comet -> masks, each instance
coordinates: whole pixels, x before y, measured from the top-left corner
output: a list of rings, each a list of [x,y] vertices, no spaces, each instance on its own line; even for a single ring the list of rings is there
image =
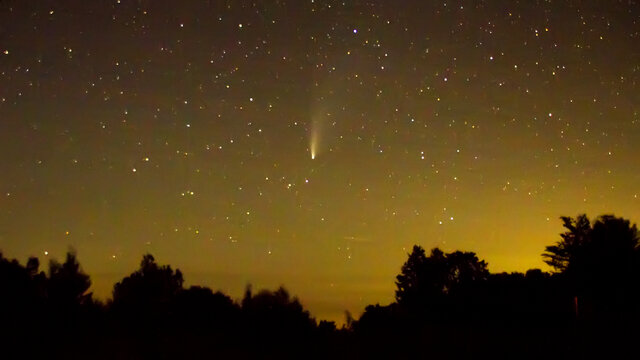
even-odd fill
[[[316,158],[318,150],[319,144],[319,125],[318,127],[317,121],[313,121],[312,124],[310,135],[309,146],[311,158],[313,160]]]
[[[311,137],[310,144],[310,151],[311,159],[314,160],[316,156],[316,150],[317,144],[316,137],[312,135]]]

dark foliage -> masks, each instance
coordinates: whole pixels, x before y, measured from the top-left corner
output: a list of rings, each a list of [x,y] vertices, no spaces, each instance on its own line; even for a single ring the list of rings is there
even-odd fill
[[[51,304],[69,309],[80,306],[91,301],[91,294],[86,294],[91,284],[89,276],[82,271],[73,251],[69,251],[66,256],[66,261],[62,264],[52,259],[49,265],[49,275],[47,283],[47,288],[48,298]],[[37,265],[33,263],[38,261],[32,258],[27,265],[27,269],[36,265],[35,271],[37,271]]]
[[[437,248],[432,249],[430,256],[425,256],[425,252],[421,247],[416,245],[401,270],[401,274],[397,276],[396,302],[414,315],[420,314],[433,317],[438,316],[451,309],[445,309],[446,305],[451,304],[454,299],[470,296],[474,290],[488,278],[487,262],[478,259],[475,253],[458,251],[446,254]]]
[[[640,317],[640,247],[636,227],[627,220],[610,215],[601,216],[592,222],[583,214],[575,218],[563,217],[564,232],[559,242],[546,248],[543,258],[556,271],[550,274],[535,268],[524,273],[489,273],[487,263],[471,252],[454,251],[448,254],[435,247],[428,256],[422,247],[414,246],[396,279],[396,301],[388,305],[369,305],[357,321],[347,313],[347,325],[339,330],[333,322],[315,320],[296,297],[292,297],[284,287],[254,293],[249,285],[242,300],[237,302],[221,292],[198,286],[185,287],[182,272],[167,265],[158,265],[151,254],[144,255],[139,269],[115,284],[111,301],[105,305],[94,301],[89,291],[90,279],[83,271],[73,251],[68,252],[64,263],[50,261],[48,274],[41,271],[38,258],[29,258],[25,266],[0,256],[0,296],[1,336],[6,359],[47,357],[73,359],[95,358],[112,359],[245,358],[485,358],[590,358],[597,357],[618,358],[635,353],[634,345],[639,333],[636,325]]]
[[[143,256],[139,269],[121,281],[115,284],[113,292],[112,306],[116,312],[122,312],[124,316],[131,317],[149,317],[148,322],[157,319],[159,315],[167,316],[171,311],[172,305],[178,295],[183,289],[183,276],[179,269],[174,272],[170,266],[158,266],[155,261],[154,256],[147,254]]]
[[[565,278],[575,299],[578,315],[584,318],[604,317],[609,319],[613,316],[620,318],[628,317],[632,313],[637,313],[640,299],[640,249],[637,228],[627,220],[610,215],[599,216],[592,224],[584,214],[574,219],[570,217],[562,217],[563,226],[568,230],[561,234],[561,240],[553,246],[548,246],[543,256],[546,262]]]

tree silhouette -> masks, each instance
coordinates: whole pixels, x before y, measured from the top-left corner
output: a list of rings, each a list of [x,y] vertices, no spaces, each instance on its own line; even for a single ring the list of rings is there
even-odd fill
[[[415,245],[407,260],[403,265],[400,273],[397,278],[396,302],[405,307],[416,309],[443,302],[446,296],[464,292],[476,282],[486,280],[489,275],[486,262],[478,259],[475,253],[458,251],[446,254],[438,248],[432,249],[430,256],[426,257],[423,247]]]
[[[23,267],[17,260],[5,259],[0,251],[0,334],[11,358],[21,355],[28,357],[80,358],[99,348],[98,358],[391,358],[411,358],[428,356],[436,358],[465,358],[487,355],[502,357],[518,354],[534,358],[554,357],[585,358],[596,353],[630,353],[640,332],[636,325],[640,319],[640,241],[636,227],[627,220],[610,215],[603,215],[591,221],[583,214],[575,218],[561,217],[565,229],[558,242],[545,248],[543,260],[555,270],[552,274],[534,268],[524,273],[489,274],[486,263],[472,252],[456,251],[446,253],[435,247],[428,253],[419,245],[414,246],[396,278],[395,302],[387,305],[368,305],[357,321],[347,313],[347,326],[338,330],[334,322],[316,321],[284,287],[254,293],[249,285],[239,303],[221,292],[198,286],[183,288],[183,274],[167,265],[158,265],[151,254],[144,255],[138,269],[114,285],[112,301],[106,306],[94,303],[89,292],[90,278],[82,270],[73,251],[68,252],[64,263],[50,261],[48,275],[41,271],[39,259],[31,257]]]
[[[561,217],[563,226],[568,230],[560,235],[562,240],[551,246],[547,246],[543,255],[544,261],[558,272],[563,272],[567,270],[570,265],[574,265],[576,257],[580,258],[580,254],[588,243],[591,230],[591,225],[589,220],[585,214],[580,214],[575,219],[565,216]]]
[[[608,317],[615,313],[622,313],[630,311],[635,308],[640,292],[638,281],[640,277],[640,253],[638,233],[635,224],[631,225],[628,220],[610,215],[602,215],[591,224],[586,215],[582,214],[575,219],[562,216],[563,226],[568,230],[561,234],[561,240],[554,245],[547,246],[543,254],[544,260],[567,279],[575,297],[576,311],[586,316]]]
[[[74,250],[67,252],[65,262],[61,264],[52,259],[49,264],[49,278],[47,284],[48,297],[51,302],[56,305],[68,308],[78,306],[87,303],[91,300],[91,294],[87,292],[91,284],[89,276],[83,272],[77,260]],[[27,265],[33,270],[34,261],[30,259],[30,264]]]
[[[293,329],[308,329],[315,324],[315,320],[311,318],[309,312],[304,309],[298,299],[290,296],[288,291],[282,286],[275,291],[263,290],[254,295],[251,290],[250,286],[248,286],[242,301],[242,311],[258,326],[267,326],[286,331],[290,331]]]
[[[424,249],[420,246],[414,245],[412,252],[409,255],[408,260],[402,265],[401,272],[397,277],[396,286],[397,286],[396,295],[396,301],[399,303],[405,303],[426,297],[425,290],[427,285],[422,283],[426,280],[426,274],[424,274],[427,261]]]
[[[446,255],[448,275],[445,287],[451,293],[462,290],[466,287],[481,281],[485,281],[488,277],[489,273],[487,269],[487,263],[483,260],[479,260],[477,256],[474,252],[468,252],[456,251]]]
[[[16,319],[22,316],[29,315],[28,312],[33,312],[33,308],[45,294],[44,284],[41,280],[46,280],[44,274],[38,273],[38,264],[37,260],[30,259],[29,264],[25,269],[16,259],[10,260],[4,257],[0,251],[0,314],[5,319]]]
[[[308,352],[316,326],[316,322],[304,308],[296,297],[291,297],[288,291],[282,286],[274,291],[262,290],[255,294],[251,291],[251,287],[249,285],[241,302],[242,306],[243,324],[242,333],[255,347],[247,357],[252,358],[256,357],[283,358],[306,358],[310,357]]]
[[[230,297],[218,291],[214,293],[210,288],[197,286],[191,286],[190,288],[180,291],[177,296],[174,309],[181,322],[190,328],[197,331],[210,330],[227,329],[231,326],[233,321],[238,321],[239,308]]]
[[[147,254],[143,256],[139,269],[121,281],[115,284],[113,292],[113,303],[114,307],[139,308],[144,308],[148,310],[154,309],[160,311],[160,308],[166,309],[183,288],[183,276],[179,269],[174,272],[170,265],[158,266],[152,254]]]

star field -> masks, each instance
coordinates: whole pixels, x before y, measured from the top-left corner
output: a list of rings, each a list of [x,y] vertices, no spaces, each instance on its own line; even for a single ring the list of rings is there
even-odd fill
[[[394,278],[412,245],[474,251],[489,263],[491,271],[520,271],[544,265],[539,254],[559,237],[561,215],[612,213],[640,221],[640,5],[635,1],[208,1],[118,1],[2,1],[0,8],[0,248],[8,257],[61,257],[73,245],[98,297],[108,297],[114,283],[135,269],[144,252],[185,272],[186,283],[206,285],[240,297],[247,282],[257,287],[287,286],[317,317],[343,321],[343,310],[359,313],[366,304],[391,302]]]

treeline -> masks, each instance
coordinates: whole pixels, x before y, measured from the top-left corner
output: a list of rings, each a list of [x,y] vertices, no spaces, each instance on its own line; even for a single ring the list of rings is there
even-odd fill
[[[598,354],[619,357],[635,353],[635,341],[640,333],[640,247],[637,228],[625,219],[605,214],[591,222],[585,214],[575,218],[561,217],[565,229],[557,243],[546,247],[542,257],[554,270],[551,274],[535,268],[524,273],[490,273],[485,262],[474,253],[458,251],[446,253],[436,247],[427,254],[421,246],[414,246],[396,279],[395,303],[387,305],[369,305],[358,320],[349,317],[345,326],[338,329],[334,322],[316,321],[285,288],[253,292],[249,286],[239,302],[222,293],[200,286],[184,287],[182,272],[167,265],[158,265],[152,255],[143,256],[139,269],[115,284],[112,298],[106,303],[97,302],[89,292],[90,278],[82,270],[74,253],[69,252],[64,263],[51,261],[47,272],[41,270],[38,258],[30,258],[25,265],[0,255],[0,308],[2,352],[12,357],[31,358],[46,356],[56,358],[149,359],[201,358],[469,358],[482,356],[532,358],[590,358]]]

